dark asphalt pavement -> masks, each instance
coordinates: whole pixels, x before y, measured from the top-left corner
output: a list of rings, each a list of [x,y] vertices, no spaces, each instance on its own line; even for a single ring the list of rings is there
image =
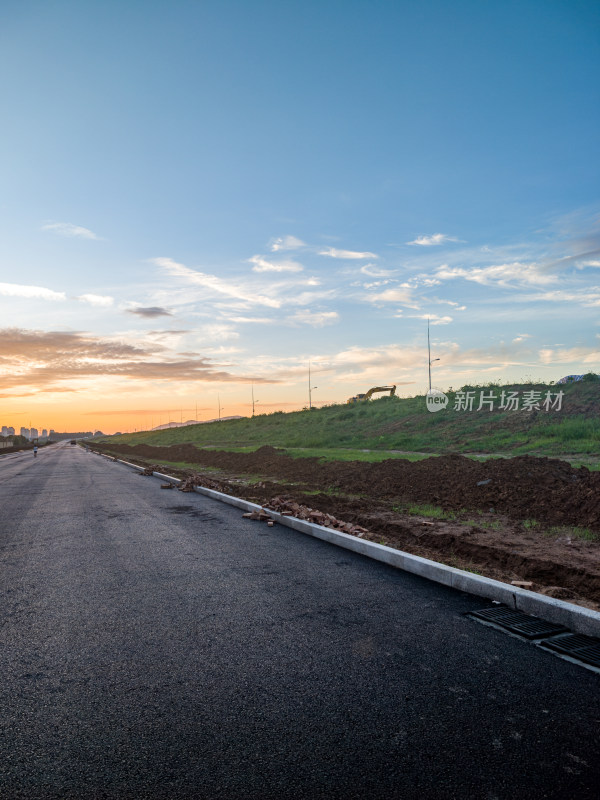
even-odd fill
[[[600,676],[462,616],[464,612],[486,606],[487,602],[436,585],[287,529],[241,519],[241,511],[196,494],[160,490],[160,481],[67,444],[41,450],[35,461],[30,452],[0,457],[0,799],[155,799],[402,798],[465,798],[499,800],[550,798],[589,800],[600,798]]]

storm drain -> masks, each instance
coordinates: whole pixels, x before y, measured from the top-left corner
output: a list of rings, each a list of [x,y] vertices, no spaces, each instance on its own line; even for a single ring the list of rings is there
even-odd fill
[[[499,605],[496,607],[483,609],[478,611],[466,612],[466,616],[511,633],[545,650],[578,663],[583,666],[596,671],[600,671],[600,639],[582,634],[575,634],[563,626],[545,621],[536,617]]]
[[[562,633],[568,633],[567,629],[560,625],[554,624],[503,606],[489,608],[478,611],[468,612],[467,616],[498,626],[524,638],[531,640],[542,639]]]
[[[600,668],[600,640],[586,635],[569,633],[568,635],[560,636],[544,642],[540,644],[541,647],[570,657],[595,667]]]

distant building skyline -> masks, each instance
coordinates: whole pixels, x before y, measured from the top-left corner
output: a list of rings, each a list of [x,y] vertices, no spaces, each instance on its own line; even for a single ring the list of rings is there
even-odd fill
[[[31,440],[35,438],[43,438],[41,439],[49,438],[47,428],[43,428],[40,436],[38,427],[33,426],[29,428],[25,426],[20,427],[19,435]],[[15,427],[6,425],[1,425],[1,434],[3,437],[16,435]]]

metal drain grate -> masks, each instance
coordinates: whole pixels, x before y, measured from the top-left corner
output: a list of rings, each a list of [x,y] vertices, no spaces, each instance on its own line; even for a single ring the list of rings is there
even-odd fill
[[[562,633],[566,633],[567,629],[563,626],[548,622],[521,612],[512,610],[503,606],[495,607],[472,612],[468,612],[467,616],[497,625],[529,640],[542,639]]]
[[[580,634],[571,634],[548,641],[544,642],[539,646],[566,655],[590,665],[600,668],[600,639],[595,638]]]

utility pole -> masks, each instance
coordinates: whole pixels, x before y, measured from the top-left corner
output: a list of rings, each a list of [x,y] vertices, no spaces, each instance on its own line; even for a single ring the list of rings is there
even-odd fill
[[[253,382],[252,385],[252,417],[254,417],[255,413],[255,402],[260,402],[257,400],[255,401],[253,387]]]
[[[221,410],[222,410],[220,402],[220,396],[218,393],[218,416],[219,422],[221,419]]]

